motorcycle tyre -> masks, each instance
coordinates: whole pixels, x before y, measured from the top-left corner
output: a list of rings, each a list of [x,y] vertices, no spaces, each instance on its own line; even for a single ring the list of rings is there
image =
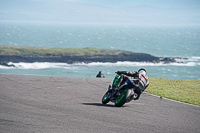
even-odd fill
[[[110,95],[111,95],[109,91],[107,91],[102,98],[102,102],[103,104],[107,104],[110,100],[111,99],[107,97]]]
[[[116,99],[115,104],[116,107],[120,107],[124,105],[127,101],[131,93],[131,90],[129,89],[125,89],[122,93],[119,98]]]

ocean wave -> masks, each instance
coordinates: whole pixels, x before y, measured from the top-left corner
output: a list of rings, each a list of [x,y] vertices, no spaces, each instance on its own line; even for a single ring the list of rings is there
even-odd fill
[[[191,57],[191,58],[200,60],[200,57]]]
[[[178,62],[200,62],[200,57],[191,57],[187,58],[176,58],[174,59]]]
[[[0,64],[0,69],[9,69],[13,67],[9,67],[1,65]]]
[[[62,68],[68,66],[68,64],[64,63],[57,63],[43,62],[26,63],[22,62],[18,63],[15,63],[9,62],[8,65],[14,64],[12,65],[16,66],[11,68],[27,69],[40,69],[55,68]]]
[[[101,62],[83,63],[70,64],[64,63],[59,63],[43,62],[25,63],[24,62],[16,63],[9,62],[8,65],[14,64],[13,65],[16,67],[12,67],[0,66],[1,69],[16,69],[14,68],[23,69],[39,69],[56,68],[63,68],[65,69],[81,67],[85,67],[90,66],[88,67],[97,66],[130,66],[199,66],[200,64],[200,62],[192,61],[193,62],[175,63],[171,63],[167,64],[163,62],[158,63],[144,62],[130,62],[126,61],[124,62],[118,61],[120,62],[113,63],[107,62],[105,63]]]
[[[200,61],[200,57],[192,57],[188,59],[191,61]]]
[[[144,62],[131,62],[125,61],[127,62],[123,62],[109,63],[95,62],[87,64],[84,65],[96,66],[100,65],[113,66],[195,66],[200,64],[195,62],[179,63],[175,62],[177,63],[167,63],[167,64],[163,62],[158,63]]]

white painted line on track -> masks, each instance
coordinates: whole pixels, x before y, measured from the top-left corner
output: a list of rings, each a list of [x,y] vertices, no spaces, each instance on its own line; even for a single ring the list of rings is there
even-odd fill
[[[146,92],[142,92],[145,94],[148,94],[152,96],[160,98],[171,101],[184,104],[192,106],[199,107],[200,109],[200,106],[192,104],[179,101],[171,99],[170,99],[156,95]]]

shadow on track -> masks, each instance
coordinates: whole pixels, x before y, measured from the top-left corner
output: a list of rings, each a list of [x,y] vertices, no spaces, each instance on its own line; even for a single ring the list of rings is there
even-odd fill
[[[109,104],[95,103],[81,103],[84,105],[89,105],[96,106],[109,107],[114,107],[119,108],[114,105]],[[126,106],[121,106],[124,107],[128,107]]]
[[[108,104],[96,103],[81,103],[84,105],[89,105],[98,106],[111,107],[116,107],[113,105]]]

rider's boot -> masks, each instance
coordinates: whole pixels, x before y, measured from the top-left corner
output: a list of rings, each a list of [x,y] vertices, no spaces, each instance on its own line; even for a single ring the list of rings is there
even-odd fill
[[[135,92],[133,96],[134,101],[135,100],[138,100],[142,92],[139,88],[138,88],[134,90]]]

